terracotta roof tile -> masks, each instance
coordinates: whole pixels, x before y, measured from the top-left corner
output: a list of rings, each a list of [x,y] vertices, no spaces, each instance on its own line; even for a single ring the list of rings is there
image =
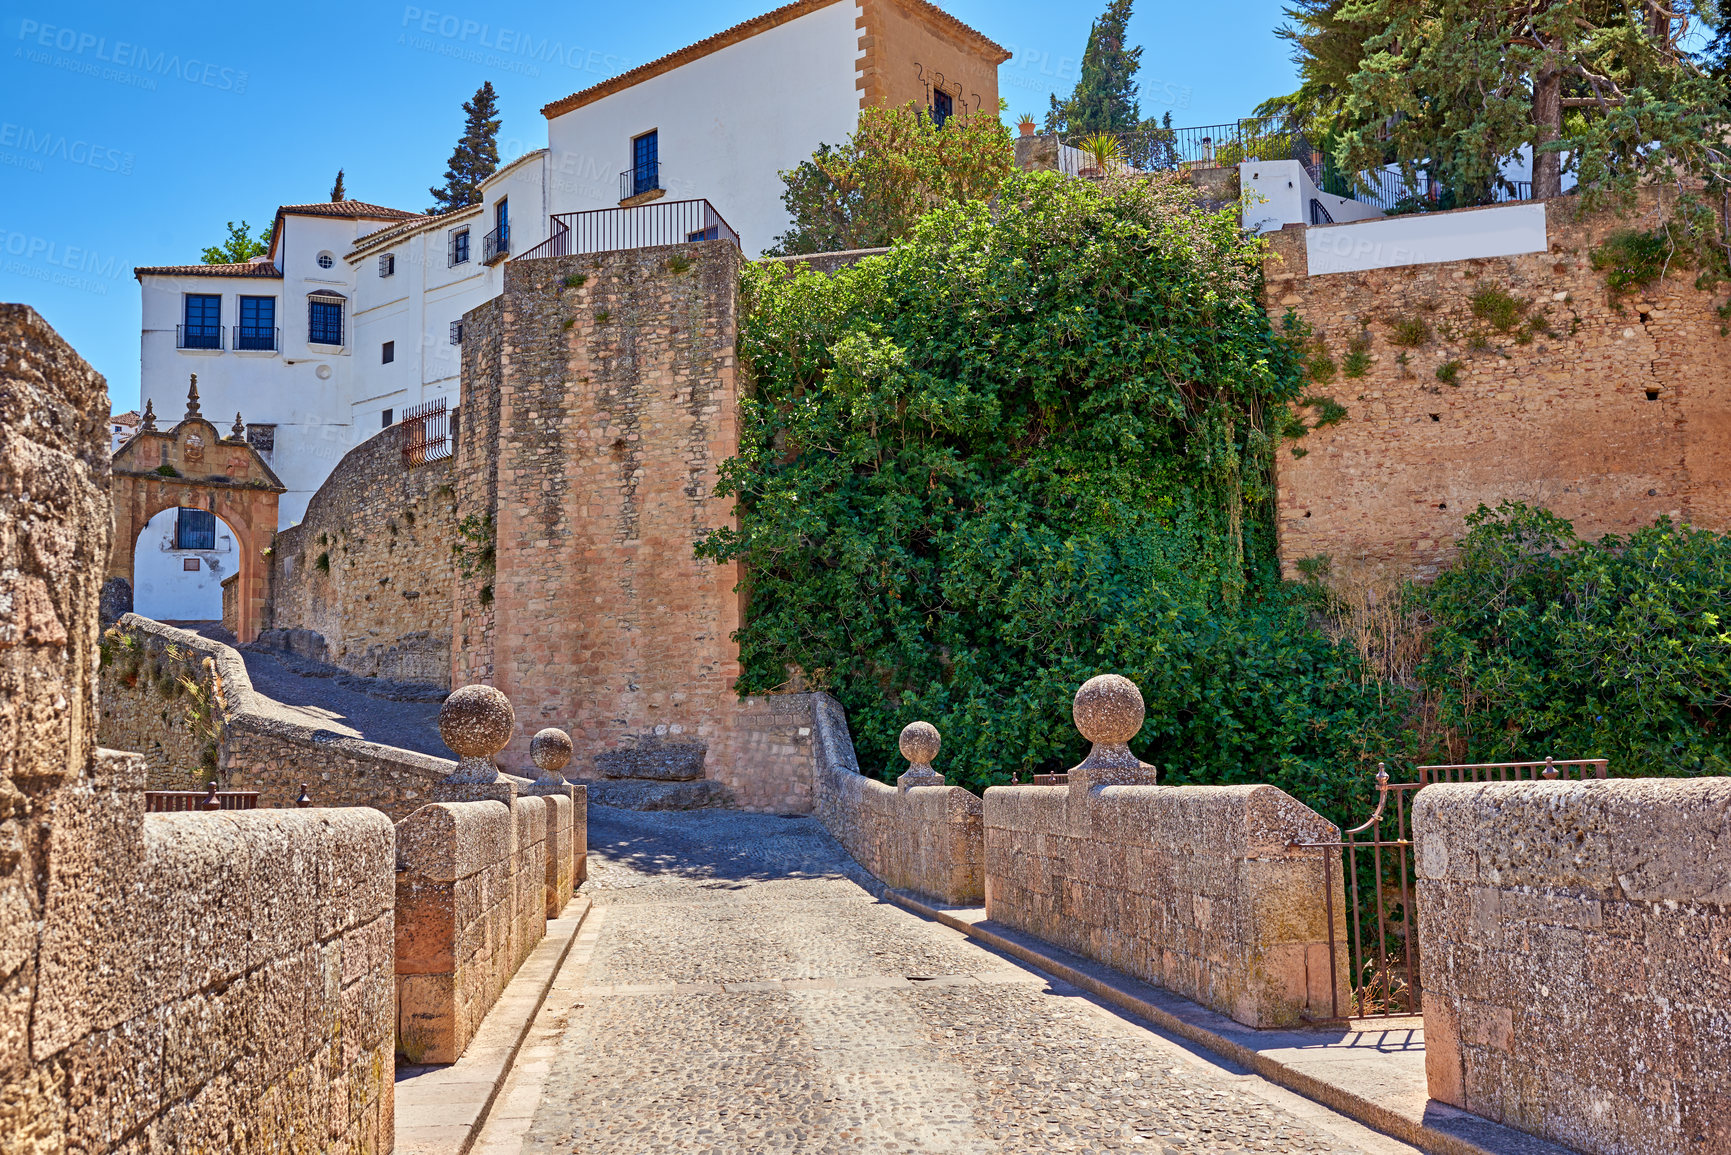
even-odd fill
[[[205,264],[141,267],[134,267],[135,277],[145,275],[169,275],[266,278],[281,279],[283,274],[270,261],[221,264]]]
[[[355,218],[402,219],[421,215],[413,212],[386,207],[350,199],[336,202],[319,202],[297,205],[284,205],[279,208],[280,213],[285,214]]]

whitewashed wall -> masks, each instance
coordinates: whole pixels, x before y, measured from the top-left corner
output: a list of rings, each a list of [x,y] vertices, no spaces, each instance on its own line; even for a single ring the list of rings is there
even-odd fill
[[[662,181],[668,200],[707,198],[740,236],[746,257],[755,257],[789,226],[779,173],[796,167],[824,143],[839,144],[856,130],[859,109],[857,5],[843,0],[549,120],[548,133],[552,213],[617,207],[621,172],[632,166],[632,138],[657,129]]]
[[[1309,275],[1544,252],[1548,248],[1545,203],[1523,203],[1447,212],[1415,214],[1353,224],[1312,227],[1305,234]]]
[[[1242,162],[1239,166],[1241,189],[1245,195],[1242,209],[1244,229],[1253,233],[1276,231],[1290,223],[1310,224],[1310,201],[1318,200],[1336,223],[1378,218],[1384,214],[1380,207],[1324,192],[1315,185],[1302,163],[1296,160]]]
[[[178,511],[172,507],[153,516],[134,544],[134,610],[143,616],[159,620],[221,620],[222,612],[220,583],[238,570],[238,553],[230,527],[219,517],[216,522],[215,550],[186,551],[174,549]],[[196,559],[200,565],[196,572],[185,571],[185,560]]]

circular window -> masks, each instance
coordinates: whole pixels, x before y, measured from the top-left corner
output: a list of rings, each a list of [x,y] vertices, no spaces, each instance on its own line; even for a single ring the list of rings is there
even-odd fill
[[[327,252],[321,252],[317,258],[317,262],[320,268],[325,269],[329,269],[333,267],[334,261],[333,255]]]

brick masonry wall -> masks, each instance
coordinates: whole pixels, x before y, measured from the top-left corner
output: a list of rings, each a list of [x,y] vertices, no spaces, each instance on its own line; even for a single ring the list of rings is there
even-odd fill
[[[349,451],[313,497],[301,523],[277,535],[271,561],[272,629],[318,633],[324,644],[322,659],[361,676],[450,687],[451,669],[451,594],[455,571],[452,548],[456,539],[452,457],[406,469],[401,452],[401,431],[393,426]],[[266,635],[265,642],[283,644],[281,637]]]
[[[813,776],[816,800],[814,814],[860,865],[888,886],[909,890],[946,904],[976,905],[983,901],[984,832],[981,799],[958,786],[894,787],[860,773],[842,706],[827,694],[801,695],[813,699],[817,738]]]
[[[1307,277],[1304,229],[1287,229],[1271,238],[1265,300],[1273,318],[1290,308],[1317,330],[1340,365],[1358,334],[1369,332],[1366,374],[1313,387],[1312,394],[1334,397],[1348,410],[1344,422],[1312,432],[1277,454],[1280,552],[1288,577],[1299,560],[1327,554],[1337,577],[1362,569],[1395,577],[1432,575],[1452,556],[1466,514],[1509,498],[1543,506],[1571,520],[1584,536],[1630,531],[1664,514],[1720,531],[1731,528],[1731,339],[1720,337],[1719,296],[1694,290],[1692,272],[1675,273],[1659,284],[1615,301],[1589,260],[1592,249],[1617,228],[1653,226],[1651,218],[1576,217],[1571,197],[1547,205],[1549,253]],[[1472,316],[1472,296],[1491,287],[1547,312],[1553,336],[1536,332],[1525,345]],[[1419,348],[1404,349],[1392,343],[1393,322],[1420,317],[1436,336]],[[1462,363],[1455,385],[1437,379],[1437,369],[1451,360]],[[1469,344],[1476,333],[1489,345],[1476,352]]]
[[[486,1014],[545,931],[546,920],[557,915],[548,885],[549,845],[566,850],[565,889],[556,902],[560,911],[570,896],[570,801],[559,797],[518,796],[509,806],[497,801],[443,802],[422,807],[399,825],[396,894],[397,1051],[415,1063],[450,1063],[460,1057]]]
[[[1731,1151],[1731,1040],[1726,994],[1731,988],[1731,822],[1731,778],[1429,786],[1416,795],[1413,817],[1428,1082],[1431,1097],[1593,1155],[1667,1155],[1680,1151]]]
[[[1292,1027],[1332,1011],[1323,851],[1291,850],[1290,841],[1333,839],[1335,829],[1314,812],[1274,787],[1071,786],[992,787],[983,797],[986,908],[988,917],[1180,994],[1255,1028]],[[1345,990],[1346,964],[1343,950],[1331,961]],[[1337,875],[1334,911],[1345,909]],[[1339,915],[1337,942],[1344,943],[1345,919]]]

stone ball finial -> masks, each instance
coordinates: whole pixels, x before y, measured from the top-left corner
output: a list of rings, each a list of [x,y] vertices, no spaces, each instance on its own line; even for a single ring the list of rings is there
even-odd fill
[[[931,785],[945,785],[943,774],[933,769],[931,763],[939,753],[942,738],[936,727],[926,721],[916,721],[905,727],[898,738],[900,751],[910,764],[908,769],[897,778],[897,786],[903,788]]]
[[[1122,745],[1128,742],[1139,731],[1146,717],[1145,703],[1138,687],[1128,679],[1113,673],[1092,677],[1080,687],[1074,696],[1072,711],[1074,723],[1083,737],[1096,744]]]
[[[574,752],[574,745],[569,735],[561,729],[551,727],[540,730],[531,740],[530,753],[533,762],[543,773],[543,777],[557,776],[569,762]]]
[[[481,685],[467,685],[453,692],[441,707],[438,723],[441,736],[446,745],[462,759],[491,757],[508,744],[514,731],[514,710],[505,695],[493,687]]]

